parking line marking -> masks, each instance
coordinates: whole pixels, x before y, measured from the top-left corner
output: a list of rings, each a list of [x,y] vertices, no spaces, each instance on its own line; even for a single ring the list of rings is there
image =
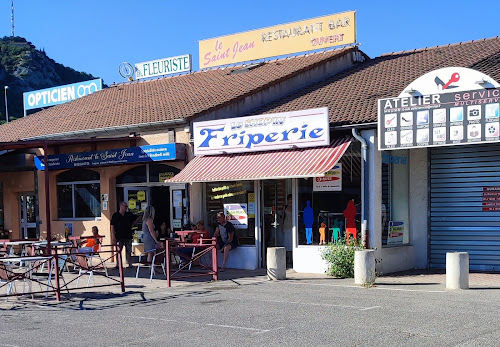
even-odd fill
[[[377,285],[375,282],[375,286],[368,289],[383,290],[401,291],[408,292],[416,292],[437,293],[446,293],[446,291],[444,290],[425,290],[411,289],[393,288],[389,288],[377,287]],[[309,283],[301,283],[297,282],[295,283],[291,282],[287,282],[287,284],[302,285],[318,286],[335,287],[351,288],[362,289],[367,289],[363,287],[362,286],[346,285],[327,284]],[[389,285],[391,284],[386,284]]]
[[[269,332],[272,331],[268,329],[264,329],[245,327],[238,326],[206,323],[200,323],[192,321],[184,321],[184,322],[177,320],[158,318],[149,317],[133,316],[122,316],[125,318],[139,319],[150,320],[158,321],[158,320],[166,322],[172,322],[183,323],[200,325],[217,327],[235,329],[252,331],[258,333],[262,333]]]

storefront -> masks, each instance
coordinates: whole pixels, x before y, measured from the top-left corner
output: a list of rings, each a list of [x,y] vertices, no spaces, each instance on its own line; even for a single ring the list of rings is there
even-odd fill
[[[428,239],[428,244],[413,242],[413,253],[428,254],[428,267],[444,269],[446,265],[446,252],[469,252],[470,270],[497,271],[500,267],[500,204],[499,147],[500,133],[499,110],[500,93],[499,84],[490,77],[478,71],[464,68],[451,67],[432,71],[413,81],[398,98],[379,100],[379,147],[382,159],[382,206],[390,206],[385,209],[382,225],[383,246],[407,246],[411,240]],[[427,203],[428,229],[410,228],[411,218],[423,218],[411,210],[411,194],[417,194]],[[412,177],[421,176],[426,177],[413,182]],[[446,80],[441,86],[437,82]],[[394,197],[393,191],[400,191]]]
[[[327,227],[325,239],[331,240],[331,229],[336,224],[345,225],[344,210],[351,199],[359,207],[361,175],[359,143],[353,141],[345,134],[335,133],[336,138],[331,141],[327,108],[193,123],[195,156],[178,175],[169,181],[191,183],[192,191],[200,192],[201,201],[192,200],[192,217],[204,220],[212,234],[217,225],[216,212],[224,211],[227,219],[235,226],[240,246],[231,252],[228,267],[253,269],[266,266],[266,251],[268,247],[283,246],[289,252],[288,266],[310,272],[324,272],[326,265],[321,258],[321,244],[319,229],[324,222]]]

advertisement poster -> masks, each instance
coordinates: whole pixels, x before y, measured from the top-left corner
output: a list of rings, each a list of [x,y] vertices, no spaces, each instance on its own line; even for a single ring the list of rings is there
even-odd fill
[[[246,229],[248,225],[247,203],[233,203],[231,204],[223,204],[224,213],[230,223],[231,221],[235,228],[240,229]]]
[[[338,162],[333,168],[333,169],[325,173],[325,176],[321,177],[315,177],[313,183],[313,191],[342,191],[342,164]]]
[[[66,223],[65,222],[64,227],[65,237],[67,241],[70,235],[71,237],[73,234],[73,223]]]
[[[387,241],[387,245],[394,245],[403,244],[403,242],[405,231],[405,225],[403,221],[389,221],[388,237]]]
[[[255,193],[248,193],[248,218],[255,218]]]

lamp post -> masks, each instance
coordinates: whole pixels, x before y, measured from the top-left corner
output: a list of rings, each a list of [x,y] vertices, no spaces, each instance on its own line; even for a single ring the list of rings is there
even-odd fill
[[[8,111],[7,98],[7,89],[9,88],[8,86],[4,86],[4,90],[5,92],[4,96],[5,102],[6,120],[7,124],[9,121]]]

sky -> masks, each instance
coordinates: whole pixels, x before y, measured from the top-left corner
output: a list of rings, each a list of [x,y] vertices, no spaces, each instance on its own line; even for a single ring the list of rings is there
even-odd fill
[[[304,1],[286,0],[219,1],[133,0],[14,0],[15,22],[15,35],[24,37],[39,49],[43,48],[49,57],[66,66],[100,77],[109,85],[126,81],[117,71],[122,62],[136,63],[186,54],[192,54],[194,70],[198,70],[198,40],[212,38],[347,11],[356,11],[357,39],[362,51],[372,58],[388,53],[493,37],[499,35],[498,20],[500,1],[474,2],[461,0],[407,1],[353,1],[317,0]],[[2,36],[11,36],[11,0],[0,0],[0,32]]]

